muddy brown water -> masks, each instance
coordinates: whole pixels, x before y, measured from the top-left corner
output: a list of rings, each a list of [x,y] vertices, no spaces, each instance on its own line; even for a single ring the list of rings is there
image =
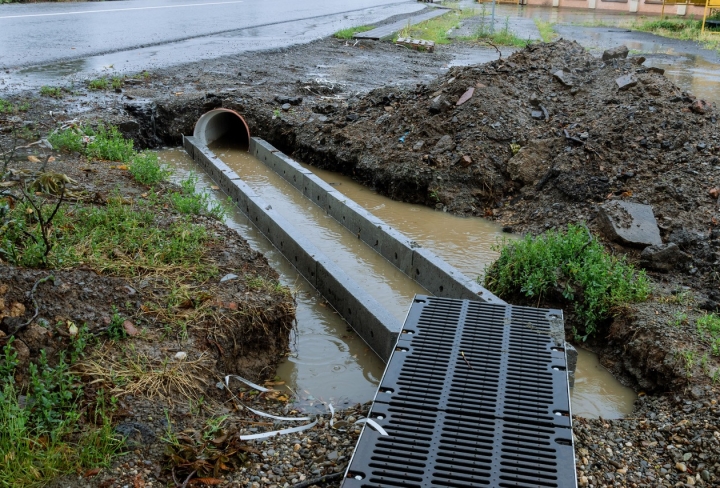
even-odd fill
[[[332,401],[336,405],[366,401],[373,398],[384,369],[382,362],[250,222],[241,212],[233,207],[229,209],[226,224],[241,234],[253,248],[263,253],[280,275],[281,282],[293,289],[297,302],[297,330],[293,339],[292,354],[279,365],[277,374],[303,399]],[[232,168],[276,210],[293,223],[325,253],[355,278],[360,284],[402,322],[413,294],[428,293],[360,241],[271,170],[245,152],[216,148],[217,155]],[[393,201],[341,175],[305,165],[337,190],[423,246],[428,248],[470,277],[482,276],[484,268],[498,255],[493,249],[499,238],[507,237],[497,225],[485,220],[462,218],[422,206]],[[624,387],[599,365],[595,354],[581,350],[575,388],[571,390],[573,414],[589,417],[617,418],[631,412],[635,397],[634,391]],[[213,183],[181,148],[159,151],[160,159],[172,167],[178,180],[193,172],[199,175],[198,188],[207,192]],[[213,190],[212,196],[222,201],[225,195]]]

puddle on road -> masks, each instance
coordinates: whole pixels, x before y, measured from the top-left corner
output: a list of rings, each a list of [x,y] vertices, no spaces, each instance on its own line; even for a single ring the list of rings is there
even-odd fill
[[[330,400],[335,404],[364,402],[373,398],[385,366],[379,359],[331,308],[323,305],[324,300],[295,270],[292,266],[262,235],[238,209],[232,209],[226,223],[241,234],[253,248],[263,253],[280,275],[282,283],[295,290],[297,302],[297,335],[292,339],[293,355],[279,365],[277,374],[304,398]],[[421,206],[394,201],[378,194],[344,176],[304,165],[339,191],[401,232],[434,252],[472,278],[482,274],[483,270],[497,256],[491,247],[502,234],[501,229],[491,222],[475,218],[462,218]],[[284,210],[293,212],[291,220],[296,226],[303,220],[328,242],[334,233],[345,232],[339,225],[277,175],[247,153],[228,155],[228,151],[218,150],[218,155],[252,187],[257,188],[263,199],[281,213],[286,197],[295,202]],[[599,365],[594,354],[580,350],[576,386],[571,393],[573,414],[589,417],[617,418],[631,412],[635,397],[634,391],[624,387]],[[355,257],[354,250],[357,240],[350,239],[347,250],[336,255],[335,244],[325,242],[323,251],[360,271],[352,274],[357,279],[369,266],[375,276],[371,281],[381,280],[384,291],[408,279],[392,266],[382,269],[371,256]],[[159,151],[160,159],[175,168],[176,178],[182,179],[191,171],[198,172],[200,189],[208,189],[213,183],[181,148]],[[414,293],[425,292],[411,281],[403,293],[395,293],[388,311],[404,314]],[[299,220],[295,215],[299,208],[309,213]],[[219,201],[225,197],[219,192],[211,192]],[[277,179],[281,182],[279,187],[272,187]],[[362,244],[372,254],[376,253]]]

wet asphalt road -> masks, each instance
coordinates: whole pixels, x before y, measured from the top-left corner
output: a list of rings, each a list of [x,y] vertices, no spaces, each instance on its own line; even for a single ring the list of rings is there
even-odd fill
[[[413,0],[129,0],[109,2],[14,4],[0,5],[0,69],[67,63],[66,72],[113,64],[116,69],[143,69],[217,57],[245,50],[281,47],[328,35],[338,29],[381,20],[390,16],[415,11],[425,6]],[[89,60],[93,62],[79,63],[76,60]]]

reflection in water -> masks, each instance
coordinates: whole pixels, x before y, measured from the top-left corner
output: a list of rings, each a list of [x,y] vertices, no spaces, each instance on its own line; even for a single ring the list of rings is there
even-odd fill
[[[572,413],[574,416],[591,417],[600,416],[607,419],[620,418],[632,412],[636,395],[633,390],[622,385],[600,364],[596,355],[584,349],[578,347],[578,359],[575,384],[571,392]]]
[[[384,367],[382,363],[333,310],[324,305],[324,300],[265,239],[238,210],[230,213],[227,224],[239,232],[254,248],[265,254],[269,262],[280,274],[282,282],[297,293],[297,336],[293,338],[293,354],[278,367],[278,375],[301,396],[332,400],[336,404],[346,402],[363,402],[373,398]],[[469,276],[475,277],[497,256],[491,247],[502,234],[495,224],[481,219],[457,217],[421,206],[394,201],[379,195],[344,176],[308,167],[314,172],[341,192],[403,233],[436,253]],[[592,353],[580,349],[575,387],[572,392],[573,414],[589,417],[617,418],[631,412],[635,394],[619,384],[598,362]],[[282,199],[298,195],[294,188],[272,189],[269,184],[271,178],[281,179],[246,153],[231,155],[220,150],[221,159],[241,173],[247,183],[261,191],[263,198],[279,211],[283,207]],[[161,158],[173,166],[181,178],[190,170],[197,170],[197,165],[181,150],[167,150],[160,153]],[[331,228],[336,223],[321,212],[317,214],[312,213],[306,222],[319,235],[330,236],[341,231],[319,228],[326,224]],[[373,268],[374,279],[402,283],[394,274],[398,270]],[[311,209],[315,205],[300,196],[292,211]],[[352,254],[341,264],[353,266],[364,262]],[[199,176],[202,189],[212,185],[211,181],[202,171]],[[410,299],[396,297],[404,311]],[[352,276],[357,277],[374,263],[360,265],[360,271]],[[303,222],[292,216],[293,223]],[[410,289],[405,293],[421,293]]]

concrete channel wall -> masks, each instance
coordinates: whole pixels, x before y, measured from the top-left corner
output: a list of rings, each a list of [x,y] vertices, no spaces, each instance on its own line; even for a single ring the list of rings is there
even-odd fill
[[[316,288],[382,360],[388,362],[402,324],[330,259],[326,256],[287,220],[274,210],[229,167],[197,138],[184,136],[184,148],[230,198],[235,204],[312,286]],[[322,207],[338,221],[430,292],[438,296],[472,299],[504,304],[504,302],[464,276],[432,253],[421,248],[341,194],[306,169],[261,139],[251,138],[250,152],[289,182],[311,200]]]
[[[470,279],[427,249],[423,248],[334,189],[334,188],[262,139],[251,138],[249,149],[250,153],[282,177],[341,224],[408,276],[433,295],[441,297],[476,300],[497,304],[506,303],[476,282]]]
[[[258,195],[228,166],[195,138],[185,136],[184,147],[188,153],[208,174],[258,229],[291,263],[304,278],[325,297],[328,301],[369,346],[383,361],[387,362],[395,345],[401,325],[388,311],[309,241],[294,226],[275,211]]]

